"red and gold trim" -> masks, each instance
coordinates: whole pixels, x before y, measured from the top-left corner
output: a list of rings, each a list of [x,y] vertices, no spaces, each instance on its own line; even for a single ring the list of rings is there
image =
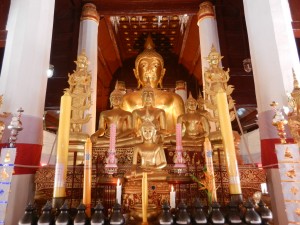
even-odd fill
[[[198,23],[202,20],[206,18],[215,18],[215,14],[213,4],[211,2],[207,1],[202,3],[199,5],[200,10],[199,8],[199,11],[197,15],[198,17]]]
[[[98,13],[95,5],[91,3],[88,3],[84,5],[82,9],[82,12],[80,20],[82,21],[85,20],[92,20],[96,22],[98,25],[100,17]]]

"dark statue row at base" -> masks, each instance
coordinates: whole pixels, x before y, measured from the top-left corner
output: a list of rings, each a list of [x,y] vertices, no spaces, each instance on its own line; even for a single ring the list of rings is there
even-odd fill
[[[204,209],[199,199],[196,199],[193,206],[189,207],[182,201],[178,206],[176,210],[171,211],[167,202],[164,202],[159,216],[153,220],[148,222],[148,224],[161,225],[173,225],[177,224],[196,225],[205,224],[209,225],[236,224],[244,225],[248,224],[269,225],[273,218],[272,213],[270,210],[262,200],[256,206],[249,200],[242,205],[238,205],[235,201],[230,202],[226,208],[221,208],[220,204],[214,201],[209,208]],[[29,224],[34,225],[41,224],[48,225],[57,224],[64,225],[82,224],[87,225],[91,224],[112,225],[121,225],[126,224],[131,225],[142,224],[142,221],[137,221],[122,212],[120,204],[116,203],[115,204],[111,213],[107,216],[101,203],[99,203],[93,208],[93,212],[91,218],[88,217],[85,211],[86,209],[85,205],[81,203],[76,209],[70,209],[68,205],[67,200],[58,210],[53,210],[50,202],[48,201],[42,209],[42,213],[39,217],[35,205],[29,203],[25,210],[24,216],[20,219],[19,224]]]

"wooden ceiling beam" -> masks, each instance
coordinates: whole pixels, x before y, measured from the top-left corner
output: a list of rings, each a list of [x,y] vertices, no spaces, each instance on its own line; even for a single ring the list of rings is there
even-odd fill
[[[182,45],[179,57],[179,64],[183,63],[182,62],[183,55],[186,45],[187,40],[188,38],[191,25],[191,22],[192,18],[190,17],[188,21],[188,23],[185,30],[184,35],[182,42]]]
[[[118,47],[114,32],[113,27],[108,16],[106,16],[105,19],[106,24],[112,43],[113,47],[115,51],[117,60],[120,67],[122,67],[122,61],[120,56],[120,52]]]

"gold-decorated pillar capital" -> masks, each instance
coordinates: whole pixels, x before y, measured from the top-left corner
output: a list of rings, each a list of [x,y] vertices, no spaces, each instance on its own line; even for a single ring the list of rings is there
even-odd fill
[[[95,5],[91,3],[87,3],[83,6],[80,20],[82,21],[85,20],[92,20],[96,22],[98,25],[100,17],[97,11],[97,9]]]
[[[203,2],[199,5],[199,10],[197,14],[198,21],[197,19],[198,26],[200,21],[206,18],[215,18],[215,14],[214,7],[212,3],[213,2],[207,1]]]

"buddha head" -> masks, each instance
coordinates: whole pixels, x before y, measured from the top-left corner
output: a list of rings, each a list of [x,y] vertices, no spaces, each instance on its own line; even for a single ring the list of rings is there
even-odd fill
[[[141,130],[142,136],[144,140],[153,140],[154,142],[156,133],[156,128],[154,124],[154,122],[153,124],[150,120],[146,120],[142,123]]]
[[[147,83],[146,86],[143,87],[142,92],[142,102],[143,106],[154,106],[155,104],[154,92],[152,86],[151,88],[150,83]]]
[[[150,35],[148,37],[144,46],[144,51],[138,55],[135,61],[135,69],[133,70],[136,78],[138,82],[138,88],[143,87],[145,86],[147,82],[149,82],[151,87],[153,88],[157,88],[158,86],[162,87],[162,81],[165,73],[164,62],[162,57],[159,53],[155,51],[154,47],[155,47]]]
[[[189,95],[188,99],[187,99],[185,104],[187,112],[188,110],[195,111],[197,108],[198,104],[196,99],[194,98],[193,97],[190,91]]]
[[[110,105],[111,107],[120,106],[122,103],[123,99],[123,95],[122,91],[121,91],[116,87],[118,87],[117,84],[118,86],[117,82],[114,90],[114,91],[111,92],[110,97]]]

